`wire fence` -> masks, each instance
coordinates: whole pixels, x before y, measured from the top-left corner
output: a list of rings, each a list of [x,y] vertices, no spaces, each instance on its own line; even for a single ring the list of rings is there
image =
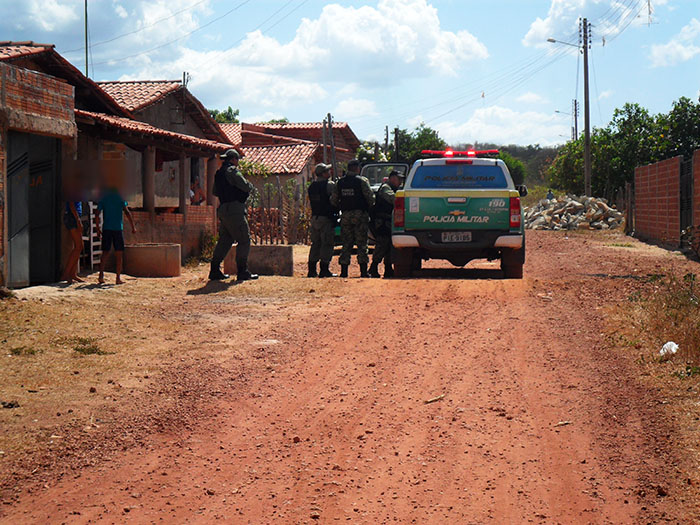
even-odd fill
[[[275,177],[271,182],[266,182],[260,190],[255,189],[251,196],[248,216],[251,233],[251,239],[254,244],[310,244],[310,231],[311,211],[305,184],[291,179],[282,184],[279,177]]]

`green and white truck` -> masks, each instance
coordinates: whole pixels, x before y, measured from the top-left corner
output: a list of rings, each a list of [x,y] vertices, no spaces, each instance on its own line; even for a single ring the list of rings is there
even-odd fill
[[[491,156],[499,154],[497,150],[461,152],[448,150],[444,151],[423,151],[426,158],[416,161],[410,170],[403,189],[398,191],[395,204],[392,240],[396,253],[394,260],[396,277],[409,277],[414,269],[420,269],[423,260],[436,259],[446,260],[461,268],[473,259],[499,260],[506,278],[522,278],[525,259],[525,237],[520,198],[528,193],[524,185],[516,187],[504,162]]]

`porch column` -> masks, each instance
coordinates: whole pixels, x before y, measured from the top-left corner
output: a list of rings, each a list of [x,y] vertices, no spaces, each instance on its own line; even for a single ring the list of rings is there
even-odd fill
[[[186,157],[184,153],[181,153],[179,160],[179,211],[183,216],[183,222],[187,223],[187,206],[189,199],[189,175],[186,170],[187,166]]]
[[[155,148],[152,146],[147,146],[142,155],[142,180],[143,202],[143,208],[150,213],[152,220],[155,214]]]
[[[215,206],[215,198],[213,193],[215,174],[218,168],[218,161],[216,156],[212,156],[207,159],[206,176],[206,199],[207,205]]]

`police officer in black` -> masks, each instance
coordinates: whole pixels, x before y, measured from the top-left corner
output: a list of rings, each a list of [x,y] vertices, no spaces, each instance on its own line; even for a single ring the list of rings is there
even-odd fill
[[[331,172],[331,166],[320,162],[315,168],[316,180],[309,185],[308,190],[309,199],[312,211],[311,230],[311,245],[308,262],[308,277],[336,277],[330,271],[329,266],[332,256],[334,244],[334,231],[336,222],[337,210],[329,201],[336,184],[330,180]],[[317,264],[320,259],[320,272],[317,273]]]
[[[219,220],[219,238],[213,254],[209,276],[209,280],[222,280],[230,277],[221,271],[220,265],[229,251],[233,243],[237,243],[236,255],[237,273],[237,281],[257,279],[258,275],[249,273],[247,262],[251,244],[249,227],[247,219],[247,207],[246,202],[253,188],[237,168],[240,155],[235,149],[229,149],[220,157],[225,161],[215,174],[214,193],[219,199],[220,203],[217,212]]]

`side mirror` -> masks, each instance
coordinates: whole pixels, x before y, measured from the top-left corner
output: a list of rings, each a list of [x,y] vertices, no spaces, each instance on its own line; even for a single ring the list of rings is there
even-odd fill
[[[520,186],[516,186],[516,188],[518,191],[521,197],[524,197],[528,195],[528,191],[526,186],[524,185],[518,185]]]

